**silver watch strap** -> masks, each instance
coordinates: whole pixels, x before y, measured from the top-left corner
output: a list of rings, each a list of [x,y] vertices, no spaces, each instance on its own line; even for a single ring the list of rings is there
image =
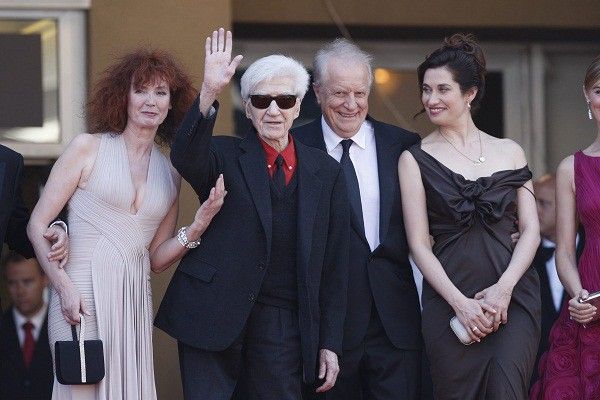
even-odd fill
[[[200,243],[200,237],[199,239],[195,241],[191,241],[188,239],[186,229],[187,231],[187,226],[182,226],[179,230],[177,234],[177,239],[182,246],[186,248],[191,249],[196,248]]]

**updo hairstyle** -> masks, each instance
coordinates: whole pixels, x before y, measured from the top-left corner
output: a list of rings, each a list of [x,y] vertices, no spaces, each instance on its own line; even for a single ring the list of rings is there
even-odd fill
[[[588,67],[586,71],[584,82],[584,87],[586,91],[590,90],[600,79],[600,54],[593,59],[591,63]]]
[[[486,62],[482,51],[473,34],[456,34],[445,38],[442,46],[427,56],[424,62],[420,64],[417,70],[420,91],[422,91],[423,81],[425,72],[429,69],[442,67],[446,67],[451,73],[454,79],[459,85],[460,89],[463,94],[473,87],[477,88],[477,93],[471,104],[471,110],[476,111],[479,107],[484,94],[485,84]]]

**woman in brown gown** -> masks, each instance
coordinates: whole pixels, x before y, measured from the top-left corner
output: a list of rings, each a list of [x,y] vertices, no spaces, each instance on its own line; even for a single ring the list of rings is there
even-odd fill
[[[470,36],[454,35],[426,59],[418,71],[424,110],[437,128],[421,142],[402,154],[399,165],[405,224],[412,256],[424,276],[422,327],[436,398],[461,400],[480,399],[525,399],[538,345],[540,332],[540,310],[539,283],[535,271],[529,267],[539,242],[539,229],[529,170],[522,149],[512,140],[495,138],[482,132],[474,125],[471,115],[483,95],[485,64],[481,50]],[[462,344],[449,326],[449,321],[455,314],[475,343],[468,346]],[[513,250],[511,237],[518,216],[520,238]],[[431,245],[430,234],[435,244]]]

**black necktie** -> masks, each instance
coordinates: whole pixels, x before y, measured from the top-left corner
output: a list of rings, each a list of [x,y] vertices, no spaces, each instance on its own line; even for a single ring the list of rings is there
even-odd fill
[[[555,249],[554,247],[548,247],[542,246],[539,251],[539,255],[543,263],[546,264],[552,257],[554,255]]]
[[[346,139],[341,141],[343,151],[340,163],[345,176],[351,208],[357,219],[360,229],[364,234],[364,225],[360,193],[357,176],[351,158],[350,160],[349,149],[353,142],[351,139]]]
[[[275,164],[277,168],[273,176],[273,180],[276,188],[280,191],[282,191],[285,187],[285,173],[283,167],[283,158],[280,153],[275,160]]]

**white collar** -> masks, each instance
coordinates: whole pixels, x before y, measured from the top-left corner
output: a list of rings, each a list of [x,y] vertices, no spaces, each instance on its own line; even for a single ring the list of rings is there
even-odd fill
[[[339,145],[341,141],[346,139],[337,135],[331,128],[327,123],[323,115],[321,119],[321,123],[323,134],[324,140],[326,145],[327,153],[331,152],[335,147]],[[367,133],[372,129],[369,121],[365,120],[361,125],[358,131],[355,135],[350,138],[353,142],[361,148],[364,149],[366,148],[366,137]]]
[[[548,239],[543,237],[542,236],[541,241],[542,247],[549,248],[555,248],[556,246],[556,244]],[[577,233],[575,243],[576,241],[576,247],[579,243],[580,237],[579,233]]]
[[[556,246],[556,244],[548,239],[542,237],[542,247],[549,248],[555,248]]]
[[[47,310],[48,305],[44,302],[43,306],[41,307],[39,311],[30,318],[27,318],[16,309],[16,307],[13,307],[13,314],[15,322],[16,329],[22,329],[23,324],[29,321],[34,325],[34,329],[39,329],[43,324],[46,316]]]

